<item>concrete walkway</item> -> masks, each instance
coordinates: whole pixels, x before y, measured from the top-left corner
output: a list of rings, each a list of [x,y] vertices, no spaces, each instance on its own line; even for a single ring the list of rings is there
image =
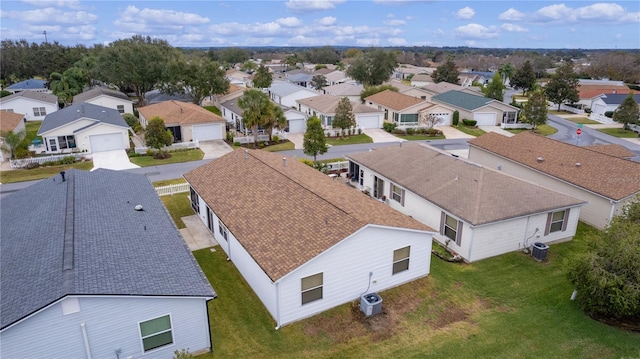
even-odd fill
[[[363,133],[372,138],[373,143],[379,143],[396,142],[405,141],[407,140],[394,136],[393,134],[389,133],[382,129],[375,129],[364,129]]]
[[[514,136],[514,133],[507,131],[503,129],[499,126],[478,126],[478,128],[488,133],[489,132],[495,132],[505,136],[508,137]]]
[[[100,168],[104,169],[117,170],[124,170],[136,168],[141,167],[132,163],[131,163],[125,150],[121,149],[122,150],[117,150],[98,152],[92,153],[91,155],[93,162],[94,167],[90,170],[93,171]]]
[[[181,234],[191,251],[193,251],[218,245],[218,243],[215,239],[212,234],[197,215],[192,215],[181,218],[187,227],[179,230]]]
[[[435,129],[442,131],[446,139],[470,139],[475,138],[475,137],[458,130],[455,128],[451,126],[439,126]]]
[[[294,144],[294,149],[303,149],[303,142],[304,134],[302,133],[288,133],[286,138]]]
[[[213,159],[218,158],[222,156],[227,153],[234,151],[227,143],[222,140],[212,140],[210,141],[201,141],[198,143],[199,147],[204,153],[203,159]]]

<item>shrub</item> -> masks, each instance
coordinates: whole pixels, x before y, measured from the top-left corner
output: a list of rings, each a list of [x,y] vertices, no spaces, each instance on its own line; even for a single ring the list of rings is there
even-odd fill
[[[431,136],[438,136],[442,135],[442,131],[435,129],[432,128],[428,130],[427,129],[426,134],[427,134]]]
[[[383,129],[387,132],[392,133],[394,129],[395,129],[397,125],[394,123],[388,122],[384,122],[383,125]]]
[[[27,169],[34,169],[40,167],[40,164],[36,162],[31,162],[33,163],[29,163],[24,167]]]
[[[459,120],[459,110],[458,112],[457,110],[453,112],[453,116],[452,123],[453,126],[458,126]]]
[[[604,115],[609,118],[612,118],[613,117],[613,113],[615,112],[611,111],[606,111]]]
[[[236,146],[241,146],[241,143],[236,141],[237,142],[233,142],[233,145]]]
[[[412,127],[408,127],[406,130],[407,135],[414,135],[416,133],[416,129]]]
[[[397,134],[404,135],[406,134],[406,131],[402,129],[396,128],[394,128],[392,132],[393,134]]]
[[[299,161],[311,167],[314,167],[314,162],[312,160],[305,158],[300,158]]]
[[[475,120],[463,119],[462,121],[465,126],[470,127],[475,127],[477,123],[477,121]]]
[[[278,135],[274,135],[272,138],[273,142],[275,143],[279,143],[280,141],[280,137]]]
[[[415,133],[420,134],[425,134],[427,133],[427,129],[422,127],[416,129]]]
[[[590,108],[585,108],[585,113],[590,114],[592,111]]]
[[[362,128],[358,128],[357,131],[358,134],[362,134]]]
[[[58,162],[54,161],[46,161],[42,163],[41,166],[45,167],[49,166],[53,166],[58,164]]]
[[[131,158],[144,156],[142,154],[136,153],[135,151],[130,153],[129,153],[128,157]]]
[[[68,164],[72,164],[76,163],[76,159],[75,156],[64,156],[59,162],[58,160],[59,164],[63,165]]]
[[[233,138],[234,138],[233,134],[229,132],[227,132],[226,135],[226,140],[229,142],[233,142]]]

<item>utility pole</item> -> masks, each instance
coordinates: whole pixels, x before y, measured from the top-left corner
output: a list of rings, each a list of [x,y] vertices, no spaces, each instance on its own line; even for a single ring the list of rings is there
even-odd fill
[[[45,37],[45,43],[48,43],[47,38],[47,33],[45,29],[43,32],[43,33]]]

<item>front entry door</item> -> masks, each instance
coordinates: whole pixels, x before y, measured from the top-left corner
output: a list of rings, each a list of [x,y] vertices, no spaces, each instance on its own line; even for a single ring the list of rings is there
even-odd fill
[[[384,180],[381,179],[377,177],[374,177],[374,196],[376,199],[380,199],[383,195],[384,189]]]
[[[58,151],[57,139],[55,138],[50,138],[49,141],[49,150],[53,152]]]

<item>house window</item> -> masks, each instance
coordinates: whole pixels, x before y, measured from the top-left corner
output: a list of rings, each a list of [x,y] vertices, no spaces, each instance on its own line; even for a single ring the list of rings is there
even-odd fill
[[[119,113],[123,113],[125,112],[124,107],[124,105],[117,105],[117,110]]]
[[[322,299],[323,295],[323,273],[319,273],[314,275],[306,277],[301,279],[301,299],[303,305],[307,303]]]
[[[166,315],[161,317],[138,323],[144,351],[145,352],[167,345],[173,344],[172,328],[170,315]]]
[[[461,243],[461,238],[462,226],[463,222],[458,220],[453,217],[446,214],[442,211],[441,218],[441,224],[440,233],[449,239],[454,240],[459,247]]]
[[[224,239],[226,242],[228,239],[228,230],[226,226],[219,220],[219,224],[218,229],[220,234]]]
[[[76,148],[76,144],[74,136],[59,136],[58,139],[59,148],[62,149],[69,149]]]
[[[400,117],[399,122],[402,123],[418,123],[418,115],[417,113],[415,114],[401,114]]]
[[[391,184],[391,193],[390,197],[394,200],[401,204],[403,207],[404,205],[405,190],[394,184]]]
[[[198,195],[193,188],[190,188],[190,192],[191,206],[194,212],[199,213],[200,208],[199,203],[199,197]]]
[[[394,250],[393,257],[393,266],[392,275],[409,269],[410,246]]]
[[[547,235],[554,232],[565,231],[567,226],[567,223],[569,215],[569,209],[560,211],[553,212],[548,214],[546,227],[545,228],[545,235]]]
[[[34,116],[44,116],[46,115],[46,111],[45,107],[35,107],[33,108]]]
[[[504,112],[503,115],[503,123],[511,124],[516,122],[516,112]]]

